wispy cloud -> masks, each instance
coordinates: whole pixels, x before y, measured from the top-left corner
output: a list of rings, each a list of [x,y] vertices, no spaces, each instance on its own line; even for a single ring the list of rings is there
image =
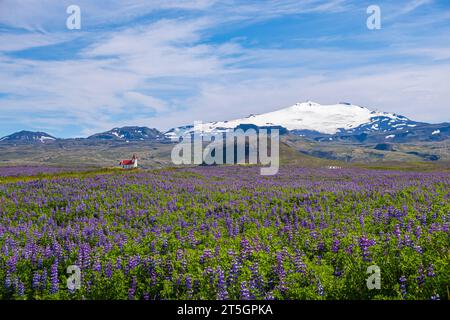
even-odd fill
[[[0,24],[19,29],[34,31],[46,32],[65,29],[67,15],[66,10],[69,5],[77,4],[82,10],[83,24],[86,28],[100,27],[112,24],[116,24],[125,23],[139,17],[145,16],[155,11],[168,10],[199,10],[206,9],[216,3],[216,0],[154,0],[150,1],[128,0],[102,0],[98,1],[84,0],[2,0],[0,3]]]
[[[403,8],[400,12],[402,13],[400,14],[407,14],[411,12],[424,5],[429,5],[433,3],[433,0],[412,0],[414,1],[409,1]]]

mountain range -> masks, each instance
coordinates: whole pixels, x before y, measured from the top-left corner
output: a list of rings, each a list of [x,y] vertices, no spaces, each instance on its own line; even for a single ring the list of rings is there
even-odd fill
[[[162,141],[166,139],[163,133],[156,129],[151,129],[147,127],[143,127],[127,126],[129,127],[115,128],[109,131],[92,135],[86,138],[92,140],[105,140],[128,141],[142,141],[146,140],[155,141]]]
[[[450,138],[450,123],[432,124],[414,121],[404,116],[391,113],[378,111],[344,102],[332,105],[322,105],[311,101],[307,101],[279,110],[234,120],[210,122],[203,124],[202,130],[207,133],[215,133],[231,131],[246,125],[267,128],[281,128],[282,132],[323,142],[334,141],[362,143],[362,142],[381,143],[399,143],[425,141],[440,141]],[[126,142],[135,141],[156,141],[160,142],[177,141],[181,136],[193,133],[194,129],[193,125],[188,125],[170,129],[164,133],[154,128],[131,126],[119,128],[114,128],[108,131],[92,135],[84,139],[91,142],[102,141]],[[53,136],[43,132],[20,131],[4,137],[0,139],[0,143],[49,143],[68,139],[58,139]]]
[[[365,107],[358,106],[343,102],[335,105],[322,105],[311,101],[307,101],[282,109],[258,115],[249,115],[248,117],[229,121],[210,122],[202,125],[202,130],[208,133],[225,132],[243,125],[253,125],[259,127],[282,127],[291,134],[320,141],[383,142],[437,141],[450,138],[450,123],[432,124],[424,123],[411,120],[404,116],[391,113],[371,110]],[[194,131],[193,126],[183,126],[166,131],[165,136],[173,140],[177,140],[179,136],[190,134]]]

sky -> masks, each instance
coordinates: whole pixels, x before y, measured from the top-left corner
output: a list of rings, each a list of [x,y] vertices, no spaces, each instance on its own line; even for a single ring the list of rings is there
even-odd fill
[[[116,127],[136,125],[166,130],[198,121],[228,120],[271,111],[309,100],[324,104],[347,102],[377,110],[398,113],[419,122],[450,122],[450,0],[401,0],[397,1],[361,0],[146,0],[0,0],[0,137],[20,130],[43,131],[58,137],[84,137]],[[70,15],[66,11],[70,5],[78,5],[81,13],[81,29],[67,29],[66,22]],[[370,30],[367,26],[369,5],[377,5],[381,11],[381,29]]]

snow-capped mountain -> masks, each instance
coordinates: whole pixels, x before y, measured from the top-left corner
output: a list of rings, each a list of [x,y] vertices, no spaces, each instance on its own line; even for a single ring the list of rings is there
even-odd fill
[[[104,133],[98,133],[88,137],[87,139],[107,140],[134,141],[143,141],[148,140],[157,141],[166,139],[162,133],[156,129],[151,129],[146,127],[128,126],[130,127],[114,128]]]
[[[292,133],[302,135],[308,135],[312,133],[330,135],[347,133],[348,134],[355,134],[373,132],[388,132],[394,130],[401,130],[407,127],[413,127],[418,124],[403,116],[397,115],[392,113],[368,110],[368,108],[354,105],[347,103],[342,103],[331,105],[323,105],[310,101],[299,103],[292,106],[271,112],[257,115],[251,115],[245,118],[228,121],[211,122],[203,124],[202,128],[205,133],[221,132],[232,130],[240,125],[247,124],[255,125],[259,127],[282,126]],[[191,133],[194,129],[191,125],[172,129],[165,133],[167,137],[173,139],[187,133]]]
[[[180,136],[184,136],[183,135],[193,131],[194,127],[193,125],[188,125],[184,126],[173,128],[165,132],[164,135],[167,138],[171,140],[177,140]]]
[[[16,142],[29,143],[33,143],[37,142],[42,143],[48,142],[56,140],[56,138],[44,132],[36,132],[28,131],[22,130],[24,131],[17,132],[7,136],[0,138],[0,142]]]

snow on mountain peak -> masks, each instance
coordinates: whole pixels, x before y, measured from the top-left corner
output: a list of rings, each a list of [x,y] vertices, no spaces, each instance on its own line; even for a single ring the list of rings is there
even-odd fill
[[[358,127],[363,124],[370,123],[372,118],[382,117],[398,121],[399,117],[393,114],[384,112],[372,111],[366,108],[346,103],[342,103],[331,105],[324,105],[311,101],[306,101],[289,107],[266,113],[257,115],[250,115],[249,117],[228,121],[222,121],[206,123],[202,126],[205,132],[210,132],[220,130],[232,129],[242,124],[250,124],[258,126],[271,126],[278,125],[290,130],[310,130],[328,134],[334,134],[342,130],[347,130]]]
[[[320,104],[310,100],[308,100],[304,102],[299,102],[294,105],[296,106],[300,106],[307,107],[305,106],[309,107],[316,106],[320,105]]]

